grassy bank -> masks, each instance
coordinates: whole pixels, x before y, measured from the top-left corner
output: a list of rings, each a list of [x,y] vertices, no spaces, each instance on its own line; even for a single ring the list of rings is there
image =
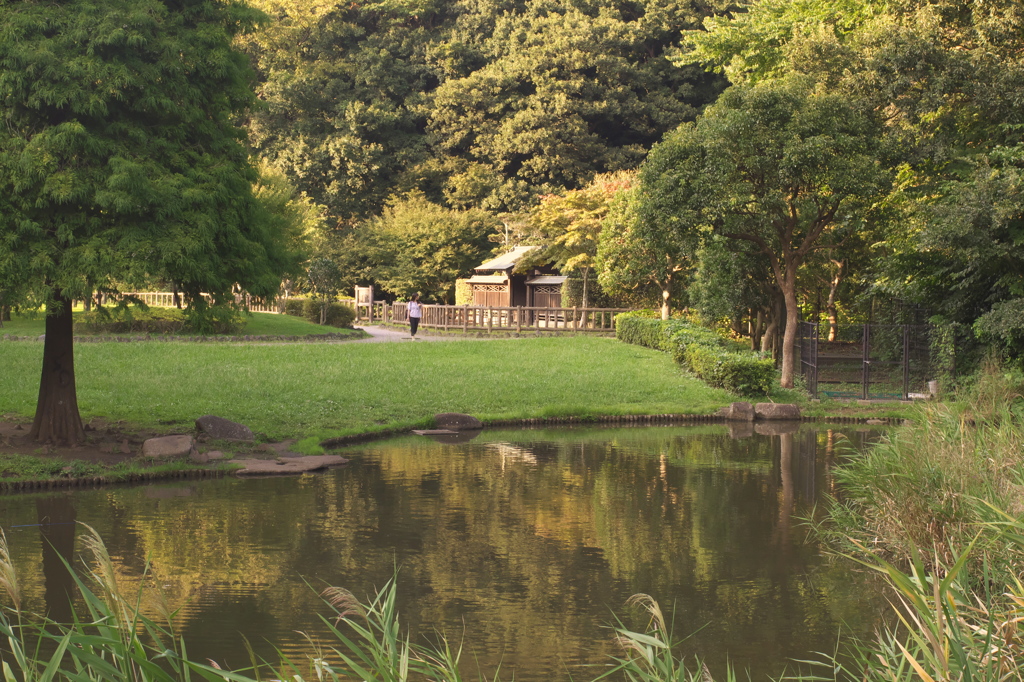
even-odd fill
[[[234,469],[230,462],[218,465],[197,465],[189,461],[181,460],[166,462],[132,460],[111,464],[74,459],[68,460],[48,456],[0,454],[0,492],[16,491],[44,486],[48,488],[95,483],[123,483],[156,480],[196,475],[220,475]]]
[[[680,371],[665,354],[603,338],[567,337],[559,338],[441,342],[409,344],[120,344],[115,343],[79,344],[75,349],[79,403],[84,418],[100,417],[167,431],[191,427],[194,419],[207,413],[242,422],[270,437],[329,436],[421,424],[439,412],[466,412],[484,419],[511,419],[542,416],[681,413],[707,414],[735,398],[724,391],[709,388]],[[39,343],[0,341],[6,372],[0,387],[0,412],[29,416],[34,411],[42,349]]]

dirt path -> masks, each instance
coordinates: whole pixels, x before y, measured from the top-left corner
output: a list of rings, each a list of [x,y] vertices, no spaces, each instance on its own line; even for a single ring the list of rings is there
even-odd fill
[[[386,328],[374,325],[356,326],[356,328],[366,331],[371,337],[352,341],[344,341],[344,343],[412,342],[408,329],[398,330]],[[446,335],[431,335],[422,328],[417,334],[415,342],[426,341],[480,340],[481,337],[450,334]],[[483,338],[505,338],[497,336]]]

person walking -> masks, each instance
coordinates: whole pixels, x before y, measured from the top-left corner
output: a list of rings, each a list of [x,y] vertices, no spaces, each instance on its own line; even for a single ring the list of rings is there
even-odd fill
[[[412,296],[408,305],[408,314],[410,325],[411,340],[415,340],[422,313],[422,306],[419,300],[419,294],[417,293]]]

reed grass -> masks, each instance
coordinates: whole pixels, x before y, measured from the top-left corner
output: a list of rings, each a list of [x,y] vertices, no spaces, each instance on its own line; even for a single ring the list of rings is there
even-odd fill
[[[1024,558],[1024,401],[1021,378],[989,362],[973,384],[962,391],[955,401],[921,406],[911,425],[902,428],[861,456],[850,456],[836,475],[842,495],[830,508],[826,522],[816,527],[829,543],[884,576],[893,593],[893,623],[881,629],[874,640],[847,643],[848,663],[834,657],[814,674],[791,677],[800,680],[859,680],[863,682],[1000,682],[1024,679],[1024,585],[1020,582]]]
[[[848,537],[899,564],[906,564],[916,551],[951,565],[976,536],[980,525],[991,519],[992,509],[1001,509],[1014,516],[1024,515],[1024,398],[1018,381],[995,366],[989,366],[974,384],[954,401],[921,405],[911,424],[895,431],[882,442],[861,455],[849,457],[836,474],[841,493],[829,514],[830,524],[818,529],[833,543],[844,544]],[[973,553],[975,563],[994,553],[1003,555],[996,562],[1006,567],[1024,560],[1021,548],[992,537],[984,550]]]

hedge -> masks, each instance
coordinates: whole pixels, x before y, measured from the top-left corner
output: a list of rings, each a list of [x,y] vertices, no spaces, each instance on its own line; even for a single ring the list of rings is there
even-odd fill
[[[616,317],[616,337],[621,341],[671,353],[675,360],[711,386],[750,396],[767,395],[775,382],[776,372],[773,361],[751,351],[732,351],[725,346],[725,341],[713,331],[682,320],[663,321],[644,311],[634,313],[623,313]]]

